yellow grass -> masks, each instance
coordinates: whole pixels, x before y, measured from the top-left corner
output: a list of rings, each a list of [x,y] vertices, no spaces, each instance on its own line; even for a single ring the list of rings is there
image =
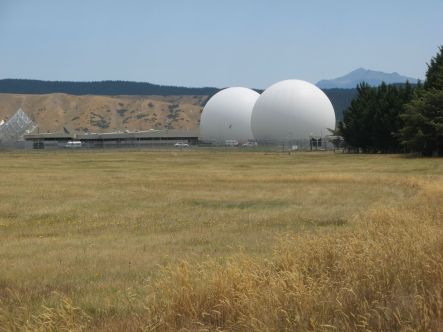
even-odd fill
[[[443,161],[439,159],[415,159],[398,156],[363,156],[323,153],[270,154],[209,151],[134,151],[46,152],[2,153],[0,161],[0,331],[19,330],[206,330],[273,331],[436,330],[443,329]]]

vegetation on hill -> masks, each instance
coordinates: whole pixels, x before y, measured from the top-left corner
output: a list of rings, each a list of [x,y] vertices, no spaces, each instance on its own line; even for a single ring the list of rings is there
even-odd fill
[[[340,121],[343,120],[343,113],[350,105],[352,101],[356,96],[357,92],[356,88],[348,89],[330,88],[332,89],[323,89],[323,91],[328,97],[333,105],[336,117],[336,121]]]
[[[155,95],[159,96],[186,95],[212,95],[220,89],[210,87],[194,88],[171,86],[165,86],[142,82],[118,81],[82,82],[56,81],[29,80],[27,79],[2,79],[0,82],[0,93],[29,94],[38,94],[61,93],[76,95],[108,95],[112,96],[119,95]]]
[[[64,132],[64,128],[73,133],[95,132],[130,131],[168,128],[173,129],[194,129],[198,128],[201,110],[208,97],[204,96],[100,96],[92,95],[80,96],[54,93],[43,95],[7,94],[0,94],[0,120],[6,120],[16,112],[20,107],[38,124],[40,132]]]

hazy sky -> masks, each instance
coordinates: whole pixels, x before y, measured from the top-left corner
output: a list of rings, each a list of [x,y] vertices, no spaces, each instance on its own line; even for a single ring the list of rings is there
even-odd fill
[[[314,83],[320,79],[337,77],[359,67],[398,73],[408,76],[423,78],[426,70],[426,64],[443,43],[443,0],[370,0],[304,0],[159,0],[155,1],[47,0],[0,0],[0,78],[27,78],[51,80],[126,80],[145,81],[162,84],[190,86],[241,86],[264,88],[276,81],[289,78],[303,79]]]

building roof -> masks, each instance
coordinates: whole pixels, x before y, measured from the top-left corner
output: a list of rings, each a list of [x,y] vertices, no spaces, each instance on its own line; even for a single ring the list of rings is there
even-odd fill
[[[127,139],[138,139],[161,138],[195,138],[199,137],[199,130],[186,130],[173,129],[169,130],[155,130],[131,132],[121,132],[99,133],[83,133],[79,134],[57,133],[50,133],[28,134],[24,136],[25,140],[49,139],[56,140],[54,139],[67,140],[71,139],[80,140],[104,140]]]

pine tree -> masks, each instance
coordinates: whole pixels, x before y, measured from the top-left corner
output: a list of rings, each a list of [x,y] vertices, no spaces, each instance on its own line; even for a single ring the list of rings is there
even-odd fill
[[[428,69],[426,75],[426,80],[424,86],[426,90],[436,89],[437,90],[443,90],[443,46],[439,46],[439,52],[436,56],[432,58],[430,64],[428,64]]]
[[[431,63],[428,66],[424,87],[417,89],[414,99],[407,105],[401,117],[404,122],[403,128],[399,130],[399,137],[402,144],[410,150],[420,152],[426,156],[436,155],[443,156],[443,47],[439,47],[439,52],[435,57],[431,59]]]
[[[344,119],[339,124],[339,132],[343,137],[347,145],[352,148],[361,149],[366,152],[370,149],[371,141],[369,134],[370,129],[369,125],[370,121],[369,117],[371,116],[370,110],[374,102],[375,91],[367,83],[362,83],[357,86],[357,97],[352,101],[350,106],[344,113]]]
[[[433,89],[428,91],[424,90],[411,102],[406,106],[406,110],[402,116],[405,121],[405,126],[399,131],[402,138],[402,144],[408,147],[412,150],[421,152],[425,156],[431,156],[435,153],[439,156],[443,156],[443,89],[439,90]]]
[[[357,96],[345,112],[343,121],[339,123],[338,130],[338,134],[342,136],[349,147],[367,152],[376,152],[387,153],[398,152],[402,150],[402,146],[398,138],[397,133],[403,126],[403,120],[399,116],[404,110],[404,105],[412,99],[414,88],[407,82],[404,86],[400,85],[388,85],[383,83],[378,87],[371,87],[366,84],[359,85],[357,89]]]

